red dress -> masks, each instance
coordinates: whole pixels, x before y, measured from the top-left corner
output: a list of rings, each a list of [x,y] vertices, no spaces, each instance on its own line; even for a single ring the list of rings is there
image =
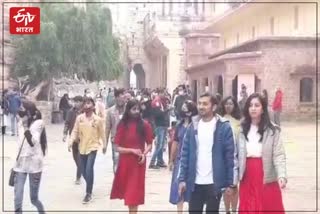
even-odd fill
[[[139,157],[133,154],[120,154],[119,159],[118,167],[114,179],[110,199],[124,199],[126,206],[135,206],[139,205],[144,204],[145,190],[145,182],[146,162],[141,165],[138,163]],[[121,147],[127,148],[140,149],[144,152],[145,144],[139,135],[138,135],[136,122],[130,121],[127,127],[122,123],[119,124],[115,137],[115,144]],[[148,122],[144,121],[145,133],[145,142],[148,144],[152,144],[153,138],[153,133],[151,125]]]
[[[283,204],[281,191],[278,182],[274,182],[265,184],[263,182],[264,173],[263,172],[263,164],[261,158],[247,158],[246,163],[246,170],[243,178],[240,183],[239,198],[239,213],[244,214],[250,214],[254,213],[261,214],[283,214],[285,213]]]

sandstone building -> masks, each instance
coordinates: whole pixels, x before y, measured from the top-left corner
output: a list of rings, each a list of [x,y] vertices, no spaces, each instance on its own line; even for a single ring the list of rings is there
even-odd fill
[[[264,89],[268,91],[270,105],[274,99],[276,87],[280,86],[284,93],[283,103],[284,115],[297,117],[306,115],[315,116],[317,87],[316,82],[316,3],[279,3],[279,1],[272,1],[275,3],[261,3],[257,0],[252,0],[228,11],[208,24],[201,33],[194,33],[186,36],[186,55],[185,70],[188,75],[190,84],[193,90],[195,99],[207,88],[214,93],[219,93],[225,96],[233,95],[238,98],[241,84],[246,84],[249,93],[260,92]],[[195,58],[198,53],[199,57]]]

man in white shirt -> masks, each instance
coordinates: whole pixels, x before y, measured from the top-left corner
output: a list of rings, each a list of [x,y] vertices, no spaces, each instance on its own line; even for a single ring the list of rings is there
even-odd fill
[[[185,201],[189,201],[189,213],[203,213],[204,204],[206,204],[206,213],[218,213],[219,209],[222,192],[225,191],[231,195],[233,190],[237,183],[238,175],[237,158],[233,135],[231,127],[228,121],[220,117],[216,112],[218,102],[216,98],[208,93],[206,93],[200,96],[198,103],[199,117],[193,120],[186,133],[183,144],[179,179],[180,183],[179,188],[179,193],[186,191],[186,197]]]

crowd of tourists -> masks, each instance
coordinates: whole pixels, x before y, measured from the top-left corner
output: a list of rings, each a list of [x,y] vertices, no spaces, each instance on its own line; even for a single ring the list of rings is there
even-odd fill
[[[80,184],[82,177],[86,184],[83,204],[91,202],[94,184],[94,168],[97,151],[102,150],[105,155],[109,144],[111,142],[114,177],[110,199],[123,199],[130,213],[138,213],[138,206],[145,204],[145,193],[146,169],[155,170],[166,168],[172,171],[169,202],[177,206],[177,212],[182,213],[184,203],[189,203],[189,213],[202,213],[205,208],[206,213],[219,213],[220,202],[223,197],[227,213],[235,212],[248,213],[253,211],[261,213],[266,212],[284,213],[281,191],[287,183],[285,150],[281,140],[280,115],[282,108],[282,92],[278,87],[272,107],[274,119],[270,119],[267,92],[247,94],[245,85],[241,87],[241,98],[239,102],[232,96],[224,97],[205,93],[199,96],[198,100],[193,100],[190,88],[185,85],[179,85],[171,95],[165,88],[139,90],[118,88],[110,89],[106,93],[103,89],[95,95],[87,88],[82,95],[70,99],[67,94],[62,97],[59,107],[63,113],[64,125],[62,141],[68,142],[68,148],[72,155],[76,166],[75,175],[75,184]],[[43,169],[43,160],[46,153],[47,143],[44,123],[40,112],[34,104],[26,100],[21,100],[16,110],[19,127],[19,152],[14,170],[15,207],[16,213],[21,213],[24,187],[27,175],[29,174],[31,203],[36,206],[40,213],[44,213],[44,207],[38,198],[39,186]],[[150,163],[147,167],[147,156],[152,152]],[[169,156],[166,164],[164,153],[167,149]]]

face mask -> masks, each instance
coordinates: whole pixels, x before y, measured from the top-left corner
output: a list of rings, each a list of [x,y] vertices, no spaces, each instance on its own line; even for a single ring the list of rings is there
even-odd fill
[[[20,110],[17,112],[20,117],[22,118],[27,115],[27,112],[25,111]]]
[[[184,92],[183,91],[179,91],[179,95],[184,95]]]
[[[130,115],[134,118],[138,118],[140,114],[139,113],[135,113]]]
[[[87,113],[91,112],[94,108],[93,106],[92,108],[88,107],[90,108],[85,108],[82,110],[86,113]]]
[[[181,111],[180,115],[183,119],[184,118],[188,117],[188,114],[187,116],[188,112]]]
[[[150,99],[147,98],[144,98],[143,101],[146,102]]]

